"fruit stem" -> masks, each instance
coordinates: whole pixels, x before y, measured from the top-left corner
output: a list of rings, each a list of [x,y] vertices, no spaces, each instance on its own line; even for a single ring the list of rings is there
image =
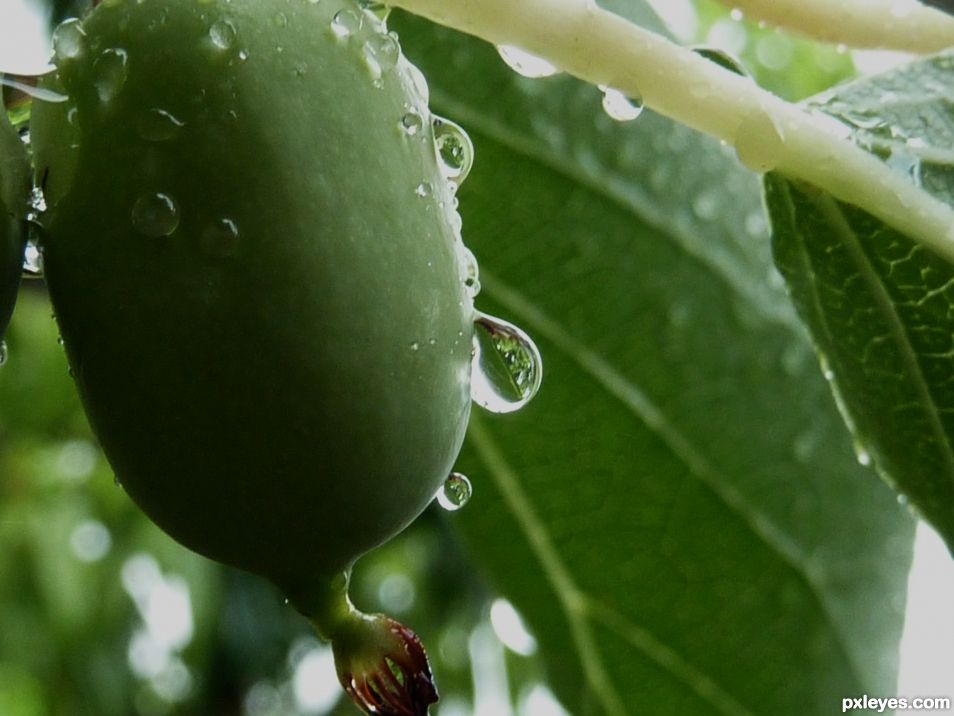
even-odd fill
[[[426,716],[430,705],[439,699],[424,647],[415,633],[398,622],[384,615],[363,613],[354,606],[348,595],[350,572],[345,572],[330,580],[315,601],[311,600],[314,608],[303,611],[323,639],[331,642],[339,681],[354,703],[366,713],[381,716]]]

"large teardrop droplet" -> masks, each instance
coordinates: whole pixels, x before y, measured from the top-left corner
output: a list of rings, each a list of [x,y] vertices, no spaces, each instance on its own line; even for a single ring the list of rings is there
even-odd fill
[[[475,332],[471,379],[471,397],[478,405],[494,413],[509,413],[520,409],[528,403],[537,392],[542,380],[542,360],[538,348],[527,334],[514,325],[495,317],[479,313],[475,323]]]
[[[434,138],[442,171],[445,176],[455,184],[459,185],[463,183],[471,169],[473,162],[474,151],[472,142],[466,132],[458,124],[443,118],[434,117],[433,122]]]

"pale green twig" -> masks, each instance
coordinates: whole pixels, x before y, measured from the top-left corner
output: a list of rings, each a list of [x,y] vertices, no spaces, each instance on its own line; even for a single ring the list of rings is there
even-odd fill
[[[840,43],[852,48],[887,49],[923,54],[933,53],[954,45],[954,17],[913,0],[718,0],[724,5],[744,12],[746,16],[825,42]]]
[[[775,170],[818,186],[841,200],[859,206],[954,263],[954,211],[846,139],[844,133],[832,132],[832,124],[757,87],[752,81],[728,71],[689,50],[597,7],[591,0],[393,0],[394,5],[498,45],[515,45],[546,59],[563,70],[593,84],[611,86],[632,97],[641,97],[646,107],[734,146],[743,162],[755,171]]]

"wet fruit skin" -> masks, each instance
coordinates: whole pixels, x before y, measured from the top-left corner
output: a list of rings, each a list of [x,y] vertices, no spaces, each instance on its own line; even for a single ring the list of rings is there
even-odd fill
[[[24,214],[29,186],[29,164],[25,147],[9,122],[5,111],[0,111],[0,339],[2,339],[13,310],[21,275],[26,240]]]
[[[456,235],[440,202],[449,199],[427,126],[412,135],[402,129],[401,118],[412,108],[428,116],[403,63],[376,78],[362,47],[373,30],[367,14],[360,33],[338,38],[330,27],[337,12],[361,13],[351,0],[169,0],[141,3],[101,4],[85,21],[84,53],[61,61],[51,86],[69,94],[70,102],[35,106],[32,131],[37,175],[47,174],[47,214],[43,241],[46,278],[70,361],[88,416],[120,483],[149,516],[181,543],[209,557],[265,575],[281,587],[304,614],[314,610],[330,577],[407,525],[431,500],[457,457],[470,410],[469,383],[473,306],[463,286]],[[441,190],[421,199],[414,191],[425,180]]]

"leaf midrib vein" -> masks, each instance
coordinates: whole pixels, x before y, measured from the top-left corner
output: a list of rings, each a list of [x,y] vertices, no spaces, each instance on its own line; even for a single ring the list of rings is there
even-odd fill
[[[895,307],[891,297],[861,245],[859,238],[850,225],[840,206],[829,195],[814,195],[811,199],[834,228],[838,239],[848,251],[862,279],[869,288],[886,322],[894,343],[900,350],[902,359],[919,399],[919,405],[924,411],[947,468],[946,473],[954,483],[954,448],[941,420],[939,407],[935,402],[929,384],[918,359],[917,352],[910,340],[903,322]]]
[[[675,428],[669,424],[662,412],[639,387],[570,335],[523,296],[484,270],[481,277],[484,288],[539,335],[551,342],[616,399],[662,440],[677,460],[684,463],[692,475],[704,485],[771,551],[775,554],[803,581],[817,603],[819,611],[829,625],[841,650],[855,677],[861,683],[860,672],[851,653],[844,644],[844,637],[828,609],[818,575],[804,567],[809,562],[800,547],[771,520],[756,509],[713,468],[705,457]]]

